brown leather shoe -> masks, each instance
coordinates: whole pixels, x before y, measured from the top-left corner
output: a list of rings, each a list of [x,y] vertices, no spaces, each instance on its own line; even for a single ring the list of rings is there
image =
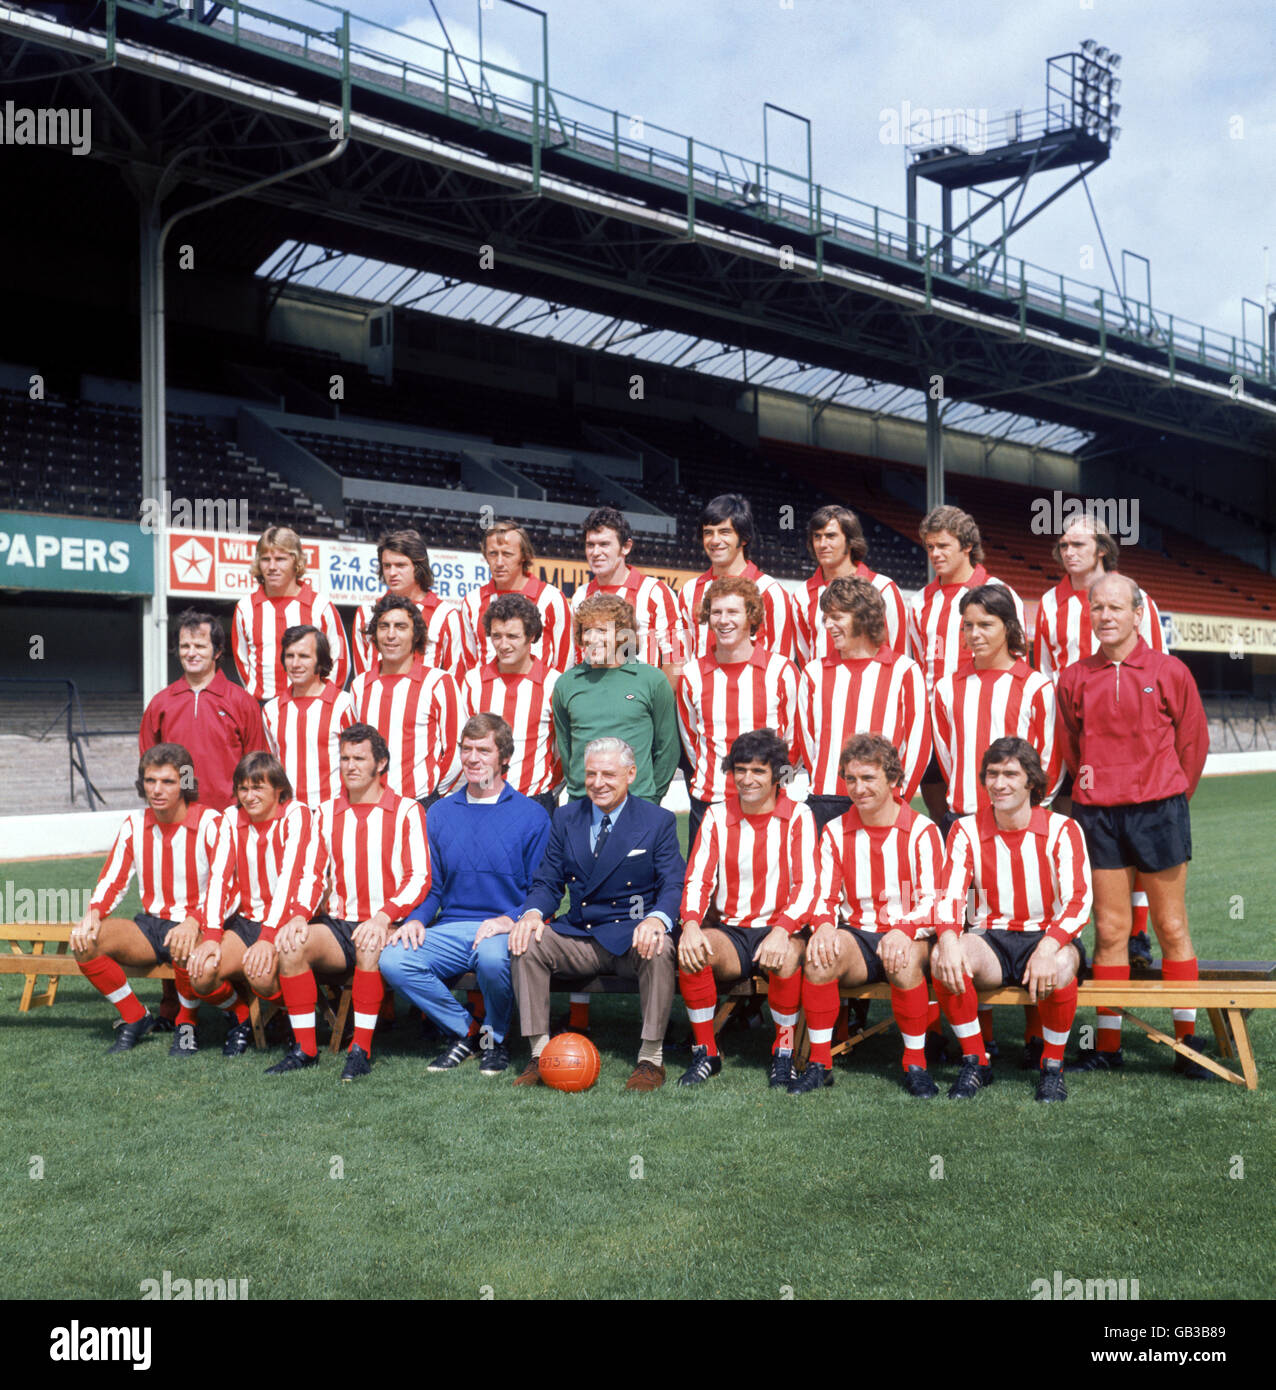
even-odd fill
[[[539,1071],[539,1062],[537,1058],[532,1058],[524,1069],[513,1081],[514,1086],[530,1086],[544,1084]]]
[[[625,1089],[630,1091],[651,1092],[663,1086],[666,1078],[666,1069],[664,1065],[657,1066],[644,1060],[638,1062],[633,1072],[626,1082]]]

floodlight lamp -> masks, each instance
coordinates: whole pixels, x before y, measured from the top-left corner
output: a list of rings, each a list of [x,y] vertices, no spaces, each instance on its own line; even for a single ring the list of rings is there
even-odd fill
[[[1116,69],[1121,64],[1122,58],[1121,54],[1112,53],[1108,60],[1109,65],[1112,69]]]
[[[1082,40],[1081,47],[1082,52],[1088,55],[1094,53],[1097,46],[1096,42],[1092,39]]]
[[[1106,46],[1100,46],[1095,49],[1094,55],[1097,61],[1102,62],[1106,61],[1109,55],[1109,51]]]
[[[1088,83],[1093,82],[1098,75],[1099,71],[1098,65],[1092,62],[1086,62],[1083,68],[1083,78]]]
[[[1121,79],[1117,78],[1111,78],[1109,85],[1109,89],[1113,95],[1119,92],[1122,84]]]
[[[1110,142],[1115,142],[1121,134],[1121,128],[1114,125],[1111,130],[1110,138]]]
[[[1111,119],[1115,120],[1119,115],[1122,109],[1121,105],[1118,103],[1113,103],[1110,107],[1108,114]]]

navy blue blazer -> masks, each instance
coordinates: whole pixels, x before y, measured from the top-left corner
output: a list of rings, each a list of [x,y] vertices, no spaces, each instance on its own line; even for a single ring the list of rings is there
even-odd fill
[[[559,934],[595,938],[605,950],[619,956],[631,947],[634,928],[648,915],[660,910],[675,924],[678,920],[686,867],[678,842],[675,816],[669,811],[630,793],[621,816],[595,860],[588,841],[593,804],[587,797],[560,807],[553,813],[550,838],[521,911],[538,910],[547,921],[558,909],[565,891],[571,901],[567,912],[552,924]]]

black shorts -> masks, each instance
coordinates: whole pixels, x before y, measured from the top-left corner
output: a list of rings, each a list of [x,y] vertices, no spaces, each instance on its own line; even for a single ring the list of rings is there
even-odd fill
[[[261,924],[248,918],[242,914],[236,913],[225,922],[225,930],[234,932],[249,948],[259,939],[262,928]]]
[[[940,816],[936,822],[940,832],[941,838],[946,846],[951,828],[962,818],[962,814],[947,809]]]
[[[924,786],[938,784],[942,785],[946,782],[936,754],[932,751],[931,756],[923,772],[920,785]]]
[[[756,974],[763,973],[753,958],[761,942],[769,934],[771,927],[753,928],[732,927],[719,924],[714,929],[720,932],[730,940],[736,951],[740,964],[742,978],[747,979]]]
[[[530,798],[543,808],[551,818],[558,807],[558,793],[555,789],[535,795]]]
[[[1002,985],[1021,985],[1029,958],[1044,939],[1044,933],[1015,931],[1000,929],[985,929],[977,932],[992,950],[1002,968]],[[1068,943],[1077,950],[1079,958],[1078,980],[1086,967],[1086,953],[1081,940],[1077,938]]]
[[[1073,775],[1071,771],[1065,769],[1064,775],[1058,791],[1055,795],[1055,800],[1066,797],[1070,799],[1074,784]]]
[[[887,983],[888,977],[878,955],[883,934],[844,925],[840,925],[839,929],[848,933],[856,943],[864,960],[867,972],[866,984]]]
[[[172,964],[171,952],[163,944],[167,934],[180,924],[142,911],[136,915],[133,920],[145,936],[160,963]]]
[[[845,796],[808,795],[806,804],[814,816],[817,831],[822,831],[825,826],[833,820],[847,813],[851,808],[851,799]]]
[[[326,913],[320,913],[312,921],[325,925],[329,929],[340,945],[345,957],[347,973],[355,968],[356,953],[352,937],[359,924],[358,922],[335,918]]]
[[[1157,872],[1175,867],[1191,859],[1190,815],[1186,795],[1179,795],[1161,800],[1118,806],[1095,806],[1073,803],[1072,816],[1081,825],[1086,841],[1092,869],[1119,869],[1133,867],[1143,872]]]

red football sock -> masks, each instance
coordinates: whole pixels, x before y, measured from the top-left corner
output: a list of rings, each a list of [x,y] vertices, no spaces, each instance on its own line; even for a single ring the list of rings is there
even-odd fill
[[[932,981],[940,1007],[947,1018],[962,1049],[963,1056],[978,1056],[982,1065],[987,1065],[988,1061],[979,1016],[978,996],[971,977],[967,974],[965,978],[965,991],[960,995],[955,995],[948,991],[938,979]]]
[[[485,1004],[481,990],[477,989],[467,990],[467,1008],[473,1018],[481,1023],[485,1017]]]
[[[710,1057],[718,1055],[713,1023],[717,1000],[717,988],[711,966],[706,965],[696,972],[692,973],[680,968],[678,972],[679,988],[686,1006],[695,1044],[707,1048]]]
[[[942,1012],[937,1002],[928,998],[926,1026],[926,1031],[942,1037]]]
[[[1197,958],[1175,961],[1162,958],[1162,979],[1169,981],[1196,981],[1199,977],[1199,966]],[[1194,1036],[1196,1009],[1176,1009],[1172,1010],[1176,1040]]]
[[[110,1002],[114,1005],[126,1023],[135,1023],[145,1016],[146,1010],[129,985],[122,968],[116,961],[106,956],[101,956],[79,963],[80,970],[92,985]]]
[[[929,985],[923,981],[911,989],[902,989],[892,986],[891,993],[892,1012],[904,1042],[902,1065],[906,1068],[913,1065],[926,1069],[925,1038],[929,1008]]]
[[[851,1011],[851,1000],[842,1002],[837,1015],[835,1030],[836,1039],[840,1042],[849,1040],[850,1034],[849,1022]]]
[[[1096,1011],[1096,1051],[1112,1054],[1121,1048],[1122,1013],[1100,1006]],[[1096,981],[1128,981],[1130,977],[1129,963],[1122,965],[1093,965],[1091,969],[1092,978]]]
[[[1149,900],[1144,888],[1142,877],[1136,874],[1131,896],[1133,926],[1131,934],[1146,933],[1148,928],[1149,910]]]
[[[175,1020],[178,1025],[185,1023],[193,1024],[197,1023],[197,1017],[200,1000],[194,991],[189,975],[185,967],[174,964],[174,979],[179,1002],[179,1008]]]
[[[175,1021],[180,1006],[173,980],[165,979],[162,985],[161,1001],[158,1011],[159,1017],[171,1021]]]
[[[572,994],[570,998],[569,1011],[569,1029],[575,1031],[588,1030],[590,1022],[590,1007],[588,997]]]
[[[366,970],[357,968],[353,971],[352,990],[352,1005],[354,1016],[354,1032],[351,1046],[360,1046],[370,1057],[374,1032],[385,993],[384,981],[378,969]]]
[[[832,1067],[831,1045],[834,1029],[841,1012],[838,983],[834,980],[824,984],[815,984],[803,978],[800,991],[801,1004],[806,1013],[810,1042],[810,1060],[826,1067]]]
[[[1072,982],[1043,999],[1037,1007],[1040,1015],[1044,1045],[1042,1056],[1042,1065],[1051,1060],[1062,1062],[1067,1041],[1076,1014],[1078,991],[1077,981]]]
[[[200,1001],[225,1010],[231,1007],[236,998],[235,990],[228,982],[224,982],[205,995],[196,992]]]
[[[271,1003],[282,1004],[284,999],[282,988],[278,989],[272,994],[267,995],[262,993],[253,986],[252,993],[260,1000]],[[282,978],[280,983],[282,986]]]
[[[307,969],[303,973],[291,976],[281,975],[280,980],[281,991],[295,1040],[305,1055],[313,1057],[317,1055],[315,1027],[315,1016],[317,997],[317,984],[312,971]]]
[[[1024,1007],[1024,1041],[1026,1046],[1031,1040],[1042,1036],[1042,1024],[1039,1007],[1029,1004]]]
[[[792,1051],[794,1046],[795,1032],[800,1007],[803,979],[802,971],[796,971],[793,975],[783,980],[777,973],[768,976],[768,1003],[776,1031],[773,1053],[783,1050]]]

